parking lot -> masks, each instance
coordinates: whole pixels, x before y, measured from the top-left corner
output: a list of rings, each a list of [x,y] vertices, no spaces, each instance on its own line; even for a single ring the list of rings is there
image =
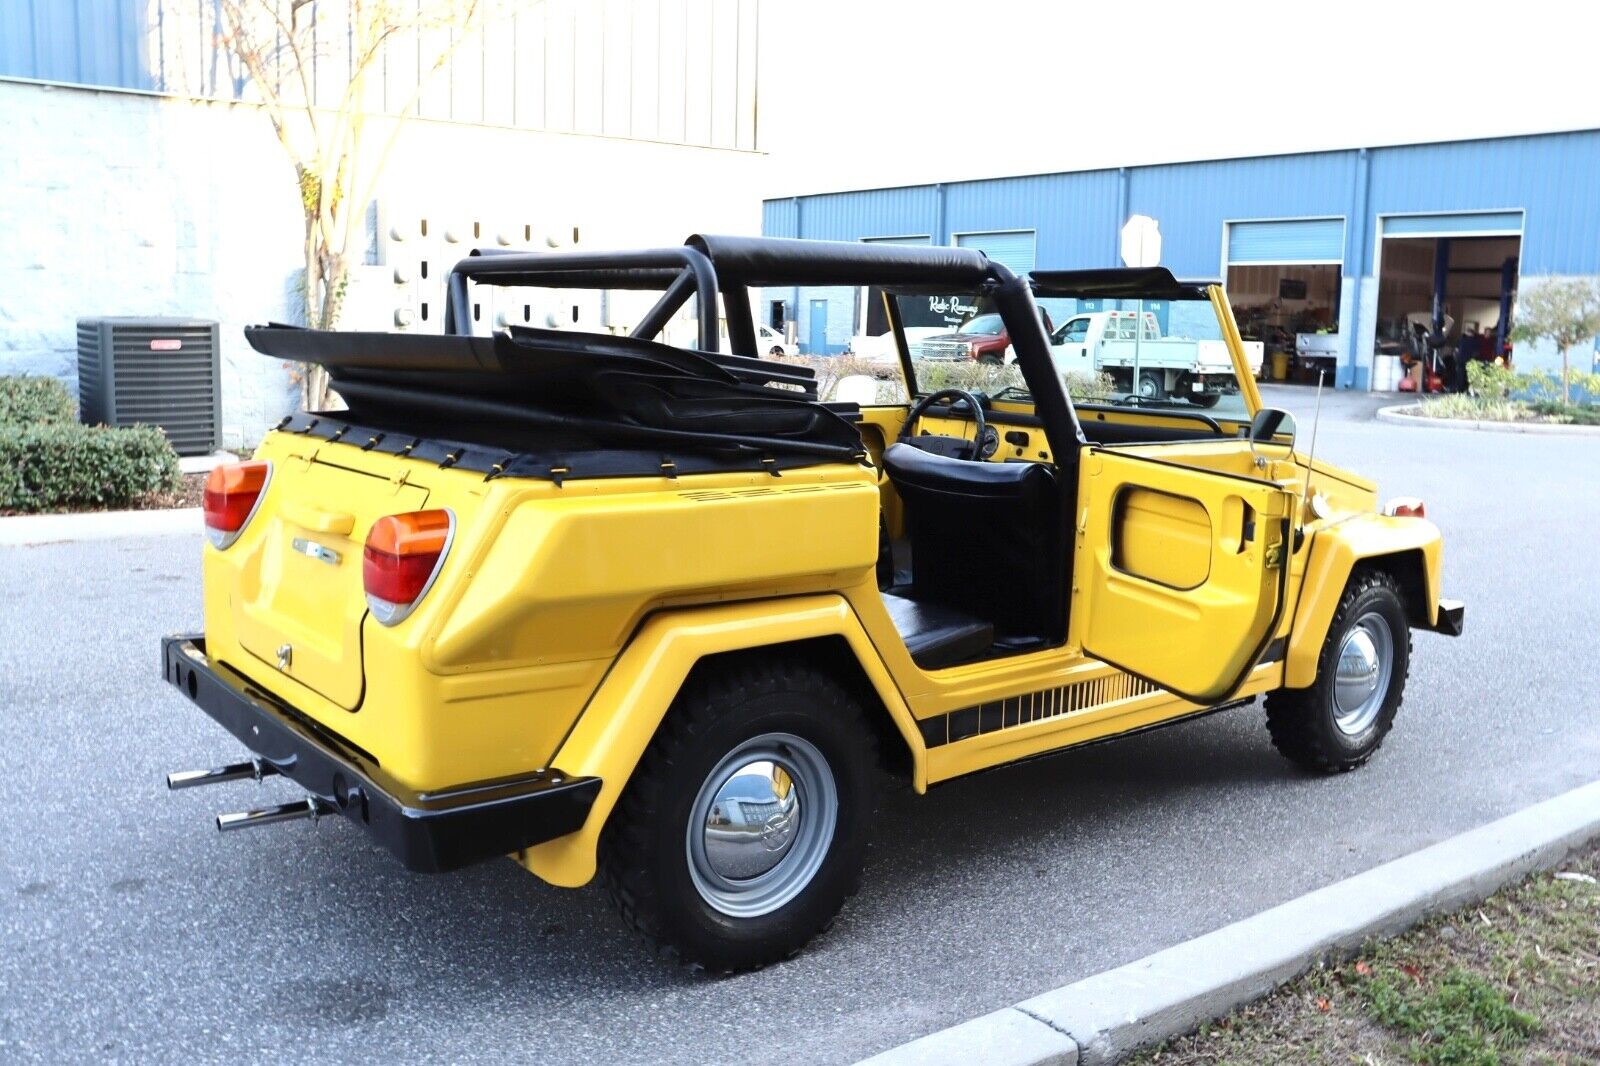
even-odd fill
[[[293,1058],[435,1061],[731,1061],[780,1055],[788,1062],[845,1062],[1177,942],[1580,784],[1600,773],[1600,700],[1593,687],[1600,595],[1592,532],[1600,526],[1600,438],[1413,429],[1374,421],[1378,399],[1362,394],[1325,394],[1316,454],[1380,480],[1382,493],[1421,495],[1446,536],[1445,593],[1468,601],[1465,637],[1417,636],[1407,700],[1386,746],[1366,769],[1334,779],[1309,778],[1274,753],[1257,706],[950,784],[920,798],[900,791],[883,797],[863,889],[831,932],[795,961],[739,978],[713,980],[649,958],[595,884],[574,893],[549,887],[503,861],[440,877],[409,874],[338,819],[219,836],[210,815],[292,797],[283,781],[167,794],[161,775],[233,760],[238,746],[158,679],[157,637],[200,625],[199,535],[0,549],[0,1059],[12,1061]],[[1310,444],[1312,391],[1276,388],[1266,398],[1297,411],[1302,449]]]

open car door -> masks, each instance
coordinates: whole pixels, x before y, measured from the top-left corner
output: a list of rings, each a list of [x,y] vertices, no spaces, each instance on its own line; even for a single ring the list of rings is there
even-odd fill
[[[1282,613],[1294,494],[1277,485],[1238,475],[1196,469],[1163,460],[1092,448],[1082,452],[1074,603],[1085,653],[1204,706],[1223,701],[1242,685],[1268,645]]]

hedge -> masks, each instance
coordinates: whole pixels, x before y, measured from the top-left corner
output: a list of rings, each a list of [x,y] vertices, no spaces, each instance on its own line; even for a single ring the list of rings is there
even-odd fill
[[[181,477],[175,453],[159,428],[140,426],[119,428],[73,424],[0,425],[0,511],[33,512],[126,507],[139,497],[152,492],[177,489]]]
[[[43,424],[68,424],[76,421],[76,403],[64,384],[56,378],[33,376],[0,376],[0,426]]]

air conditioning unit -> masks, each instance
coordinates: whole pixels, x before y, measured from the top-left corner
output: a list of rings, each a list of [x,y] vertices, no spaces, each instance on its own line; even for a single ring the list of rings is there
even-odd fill
[[[220,442],[220,400],[219,325],[215,322],[185,319],[116,317],[78,319],[79,418],[86,423],[125,426],[137,423],[161,427],[178,455],[205,455],[216,450]]]

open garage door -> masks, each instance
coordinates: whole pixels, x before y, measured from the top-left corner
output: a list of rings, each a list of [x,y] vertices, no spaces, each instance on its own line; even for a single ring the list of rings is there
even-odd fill
[[[1519,272],[1523,214],[1514,211],[1387,216],[1381,219],[1373,388],[1378,390],[1453,391],[1467,387],[1466,368],[1475,360],[1511,359],[1509,336]]]
[[[1226,238],[1226,285],[1244,339],[1262,341],[1267,357],[1262,372],[1274,379],[1314,383],[1322,371],[1331,382],[1345,347],[1338,332],[1341,296],[1344,221],[1341,217],[1312,219],[1239,221],[1228,223]]]

